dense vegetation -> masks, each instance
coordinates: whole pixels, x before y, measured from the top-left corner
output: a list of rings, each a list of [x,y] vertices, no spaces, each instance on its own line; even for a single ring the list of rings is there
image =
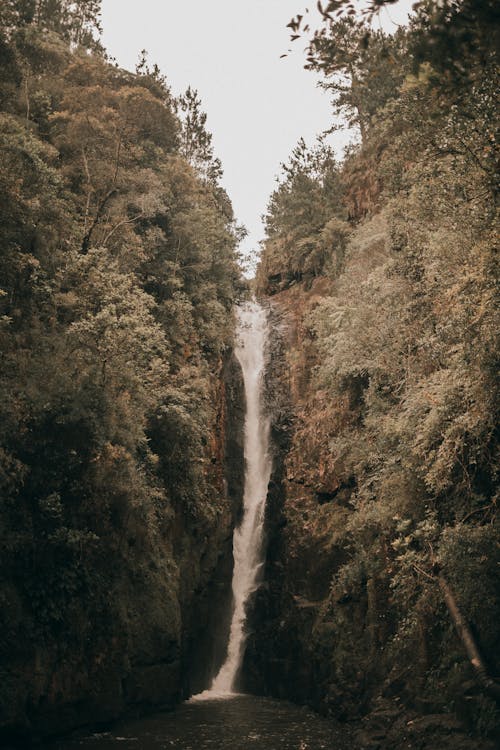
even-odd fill
[[[99,1],[8,0],[0,9],[0,390],[0,517],[1,539],[0,634],[2,724],[37,710],[41,700],[51,705],[77,698],[86,678],[96,692],[118,658],[124,661],[153,628],[165,660],[179,631],[182,606],[199,583],[197,553],[191,549],[192,539],[213,536],[214,554],[217,559],[217,520],[225,510],[220,448],[215,439],[221,428],[221,369],[232,342],[232,308],[240,286],[236,249],[241,230],[235,223],[229,199],[218,183],[221,173],[196,93],[191,89],[176,102],[157,67],[150,68],[144,55],[134,75],[109,63],[98,41]],[[191,570],[183,579],[182,565]]]
[[[285,368],[268,373],[278,449],[271,498],[268,580],[259,595],[249,649],[255,684],[348,718],[373,709],[377,699],[398,701],[390,722],[408,707],[431,712],[463,711],[476,731],[488,736],[498,723],[500,632],[498,493],[498,162],[498,12],[493,0],[422,1],[409,27],[389,36],[357,20],[348,3],[339,0],[319,5],[324,22],[310,37],[307,65],[320,72],[338,113],[359,130],[360,140],[340,162],[323,138],[312,149],[300,140],[269,203],[257,288],[287,320],[281,334],[291,343]],[[189,690],[190,661],[205,649],[207,611],[217,614],[213,592],[230,578],[232,525],[239,509],[231,489],[243,472],[240,440],[233,438],[229,488],[224,477],[228,434],[227,393],[242,401],[237,382],[229,377],[234,304],[244,292],[235,251],[243,231],[235,222],[197,92],[191,88],[175,99],[161,73],[143,54],[133,74],[111,64],[99,42],[99,0],[3,0],[0,14],[0,731],[44,735],[163,703],[171,705]],[[296,38],[308,32],[303,15],[290,24]]]
[[[358,696],[390,682],[432,710],[465,709],[484,733],[498,723],[498,685],[485,674],[500,675],[500,606],[498,500],[498,254],[495,246],[498,215],[498,16],[493,2],[422,3],[408,28],[388,36],[344,15],[327,15],[310,41],[308,65],[322,73],[325,87],[350,123],[359,125],[360,141],[339,165],[324,142],[309,150],[299,142],[269,203],[266,238],[257,285],[294,319],[298,338],[289,358],[297,419],[286,463],[285,539],[289,570],[288,589],[298,603],[319,600],[317,614],[303,626],[301,659],[316,664],[316,688],[330,707],[349,713]],[[474,672],[463,631],[455,632],[461,615],[485,662]],[[290,627],[296,622],[284,597],[278,619],[288,609]],[[325,573],[329,579],[326,593],[317,582]]]

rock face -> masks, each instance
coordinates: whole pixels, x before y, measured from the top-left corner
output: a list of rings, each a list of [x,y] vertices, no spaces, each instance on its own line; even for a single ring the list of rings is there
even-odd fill
[[[121,542],[126,548],[123,568],[110,570],[105,554],[94,561],[96,587],[103,586],[102,581],[113,581],[106,601],[92,623],[77,601],[72,612],[72,642],[57,643],[53,638],[29,647],[25,624],[19,631],[18,649],[13,649],[8,662],[2,665],[0,736],[4,741],[25,746],[30,738],[61,734],[83,725],[103,726],[124,713],[139,713],[161,706],[171,707],[182,698],[206,687],[213,673],[223,659],[229,624],[232,564],[232,532],[242,504],[244,395],[239,364],[232,354],[223,362],[218,380],[213,384],[214,422],[206,440],[205,475],[208,492],[206,513],[198,518],[179,506],[173,509],[159,508],[145,529],[142,525]]]
[[[267,502],[267,558],[264,584],[258,592],[249,615],[250,634],[245,659],[246,690],[307,704],[325,713],[355,724],[357,747],[373,750],[404,748],[493,748],[491,741],[469,737],[470,727],[450,714],[441,713],[434,705],[422,703],[418,673],[425,655],[417,652],[407,658],[413,667],[398,662],[390,652],[391,619],[390,594],[376,578],[364,580],[359,598],[332,587],[332,578],[350,556],[345,531],[352,509],[353,480],[336,474],[328,455],[329,430],[335,430],[335,420],[322,393],[309,386],[312,372],[318,361],[313,342],[308,335],[304,320],[332,282],[319,278],[311,286],[294,285],[271,296],[271,346],[267,388],[268,406],[273,416],[274,468]],[[340,616],[345,627],[342,650],[348,641],[351,650],[341,651],[336,633]],[[338,614],[334,622],[331,612]]]
[[[185,660],[183,672],[183,696],[195,694],[207,688],[225,658],[231,617],[233,556],[232,551],[233,530],[241,515],[243,504],[244,478],[244,437],[245,399],[241,368],[235,357],[231,356],[226,362],[223,375],[223,408],[219,428],[218,445],[223,452],[220,464],[223,468],[222,482],[227,501],[227,512],[223,525],[215,529],[215,536],[206,537],[201,560],[201,573],[196,588],[192,594],[184,633],[185,651]],[[185,578],[190,581],[189,565],[193,558],[192,554],[186,556],[187,567]]]
[[[273,296],[270,307],[271,332],[270,359],[267,375],[267,403],[272,415],[272,435],[275,455],[267,505],[268,538],[265,583],[257,594],[254,607],[249,616],[250,635],[245,660],[246,685],[249,690],[322,707],[326,688],[321,679],[321,656],[314,652],[311,633],[319,609],[328,593],[332,568],[342,560],[343,551],[332,547],[324,527],[319,535],[309,533],[308,512],[314,521],[314,512],[322,503],[317,499],[339,491],[334,479],[317,478],[318,466],[307,450],[312,446],[295,444],[302,395],[307,385],[309,351],[302,335],[303,308],[313,302],[322,289],[315,285],[306,293],[299,285]],[[340,518],[345,509],[340,504]]]

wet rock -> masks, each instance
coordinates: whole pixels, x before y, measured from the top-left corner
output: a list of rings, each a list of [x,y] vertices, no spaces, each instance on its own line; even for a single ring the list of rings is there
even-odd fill
[[[134,704],[143,704],[151,706],[173,706],[180,698],[180,661],[169,664],[157,664],[134,669],[124,682],[123,689],[127,705]]]

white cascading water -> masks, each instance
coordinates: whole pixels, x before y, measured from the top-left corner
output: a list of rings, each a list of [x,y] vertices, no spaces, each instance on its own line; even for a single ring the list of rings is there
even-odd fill
[[[246,639],[245,624],[246,616],[245,607],[248,600],[260,583],[260,575],[264,561],[264,551],[263,547],[265,504],[272,465],[269,449],[270,419],[263,414],[262,403],[262,391],[265,362],[265,350],[267,334],[267,316],[265,310],[254,299],[238,308],[238,333],[235,354],[242,368],[246,400],[244,448],[245,462],[244,511],[241,525],[234,531],[233,542],[234,565],[232,582],[233,602],[233,611],[226,659],[209,689],[195,698],[208,698],[233,694],[235,681],[243,660]]]

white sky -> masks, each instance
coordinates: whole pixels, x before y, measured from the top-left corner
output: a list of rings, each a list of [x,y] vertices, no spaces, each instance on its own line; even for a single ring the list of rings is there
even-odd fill
[[[224,175],[222,182],[232,201],[237,219],[247,227],[250,236],[243,242],[242,251],[256,249],[263,236],[261,218],[275,184],[274,179],[301,136],[311,145],[320,132],[331,126],[333,118],[327,94],[316,86],[317,76],[303,69],[305,44],[300,39],[290,45],[287,24],[292,17],[310,7],[312,21],[317,19],[314,0],[141,0],[102,0],[103,44],[121,67],[133,70],[143,48],[149,52],[149,64],[157,63],[169,82],[174,95],[181,93],[190,85],[197,90],[208,115],[207,126],[212,133],[215,154],[222,160]],[[381,25],[389,31],[396,28],[391,21],[405,21],[412,0],[401,0],[397,5],[381,12]],[[338,133],[330,138],[340,157],[349,137],[347,133]],[[287,58],[279,59],[291,46],[292,52]]]

